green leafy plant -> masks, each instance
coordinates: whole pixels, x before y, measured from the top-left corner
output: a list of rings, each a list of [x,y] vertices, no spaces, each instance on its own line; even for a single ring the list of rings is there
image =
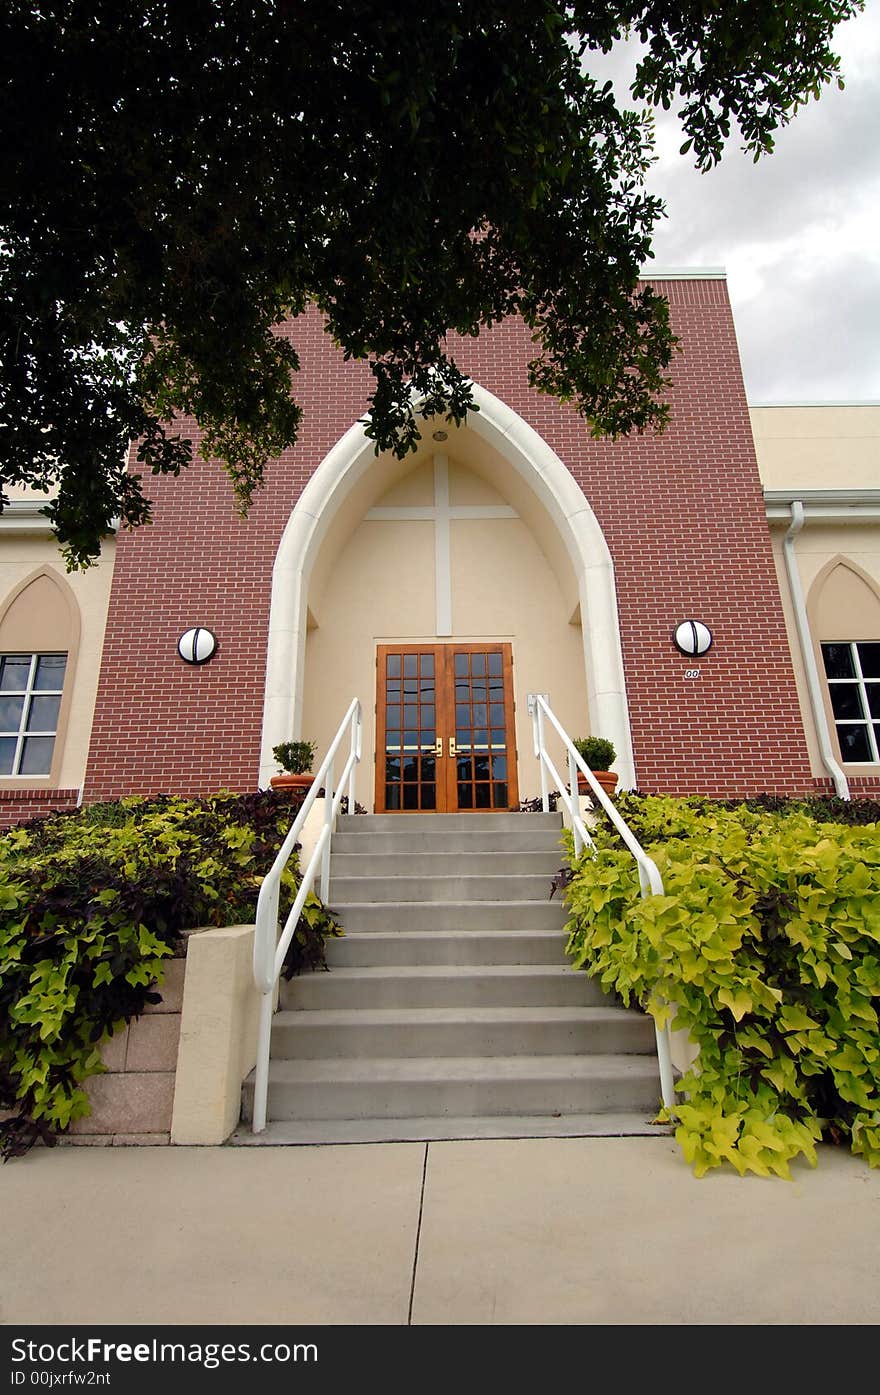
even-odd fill
[[[591,770],[608,771],[616,758],[617,754],[615,747],[610,740],[595,736],[575,739],[573,744],[578,753]]]
[[[880,1166],[880,1040],[876,1002],[880,992],[880,846],[875,825],[845,827],[817,820],[796,803],[776,813],[689,800],[623,795],[618,807],[662,872],[666,895],[641,900],[635,864],[607,826],[595,829],[596,851],[572,862],[573,877],[564,891],[570,910],[568,951],[574,962],[628,1003],[637,1002],[659,1022],[686,1030],[699,1052],[698,1061],[677,1084],[676,1136],[698,1176],[726,1162],[741,1172],[789,1176],[789,1162],[800,1155],[815,1164],[817,1141],[845,1142],[873,1166]]]
[[[283,772],[294,774],[310,773],[316,750],[316,744],[308,741],[288,741],[273,747],[273,756]]]
[[[244,796],[222,793],[209,799],[129,799],[54,816],[15,828],[0,836],[0,1109],[13,1112],[0,1126],[0,1150],[5,1158],[25,1151],[39,1137],[50,1143],[56,1133],[89,1111],[84,1081],[102,1070],[101,1046],[125,1023],[162,998],[158,992],[166,964],[186,928],[252,921],[260,884],[288,830],[291,817],[290,798],[268,791]],[[342,931],[318,898],[310,894],[294,935],[284,972],[323,966],[323,938]],[[280,904],[282,916],[291,908],[298,884],[298,864],[294,855],[283,874]]]

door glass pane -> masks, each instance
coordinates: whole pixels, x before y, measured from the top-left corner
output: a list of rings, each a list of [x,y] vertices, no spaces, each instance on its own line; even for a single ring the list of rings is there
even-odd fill
[[[418,809],[418,787],[415,785],[410,785],[404,784],[402,788],[403,794],[403,808],[406,810],[414,810]]]
[[[418,655],[410,653],[403,656],[403,672],[405,677],[416,677],[418,670]]]
[[[468,653],[456,653],[454,660],[454,669],[456,678],[466,678],[469,672],[468,663]]]
[[[435,756],[429,757],[422,757],[420,764],[421,768],[421,780],[433,783],[435,779],[436,765]]]
[[[416,783],[418,778],[418,763],[416,758],[412,757],[408,757],[403,764],[403,782]]]
[[[391,782],[399,782],[401,777],[401,762],[399,758],[386,758],[386,781]]]
[[[499,780],[505,780],[507,773],[507,760],[506,756],[496,756],[492,756],[492,774],[494,779]]]
[[[462,729],[468,729],[470,726],[470,707],[466,704],[456,704],[456,727]]]
[[[508,788],[506,783],[496,783],[493,785],[494,797],[494,807],[499,808],[507,808],[509,803],[508,796]]]
[[[385,788],[385,801],[386,809],[390,811],[400,810],[401,788],[400,784],[388,784]]]
[[[410,699],[417,697],[419,689],[419,680],[416,678],[406,678],[403,683],[403,691],[406,697]]]
[[[457,800],[459,809],[469,809],[474,807],[473,802],[473,787],[471,784],[459,783],[457,787]]]
[[[488,655],[488,673],[496,678],[502,676],[502,656],[500,652],[495,652]]]
[[[486,756],[475,756],[474,763],[475,779],[482,781],[488,780],[489,776],[489,758]]]
[[[387,656],[386,661],[386,673],[388,678],[399,678],[401,671],[401,656],[398,654],[392,654]]]
[[[476,748],[488,748],[488,730],[485,728],[476,728],[473,733],[473,746]]]
[[[432,783],[422,785],[421,790],[421,807],[425,810],[434,810],[436,807],[436,786]]]
[[[504,709],[503,704],[491,704],[490,709],[489,721],[493,725],[502,725],[504,722]]]
[[[475,727],[485,727],[488,721],[487,712],[487,708],[485,704],[478,704],[473,706],[473,716],[472,720]]]
[[[473,777],[473,771],[472,760],[469,756],[463,758],[459,757],[457,763],[457,777],[459,781],[470,781]]]
[[[433,704],[424,704],[421,708],[421,729],[424,731],[429,728],[434,728],[435,724],[435,709]]]
[[[479,783],[474,786],[475,794],[475,808],[491,808],[491,786],[486,783]]]
[[[415,705],[403,707],[403,728],[407,731],[414,731],[418,730],[418,707]]]
[[[434,654],[423,654],[421,657],[421,663],[420,667],[423,678],[432,678],[434,675]]]
[[[484,676],[486,673],[486,654],[472,654],[471,672],[476,676]]]
[[[386,726],[390,729],[400,729],[400,724],[401,708],[399,704],[389,704],[386,709]]]

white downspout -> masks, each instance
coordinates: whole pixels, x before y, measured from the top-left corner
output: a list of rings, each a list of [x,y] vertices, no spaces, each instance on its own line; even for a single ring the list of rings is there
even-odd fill
[[[805,518],[803,502],[791,501],[791,521],[783,541],[783,551],[789,588],[791,596],[812,712],[822,763],[831,776],[838,796],[846,801],[851,798],[847,779],[832,750],[820,679],[815,659],[804,594],[794,549],[795,539],[804,526]]]

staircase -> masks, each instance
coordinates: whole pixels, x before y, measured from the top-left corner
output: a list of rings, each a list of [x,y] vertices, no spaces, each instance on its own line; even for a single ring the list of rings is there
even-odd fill
[[[649,1133],[661,1090],[652,1022],[640,1013],[622,1008],[582,972],[572,970],[564,954],[564,905],[549,896],[551,877],[561,864],[559,814],[341,816],[332,846],[330,904],[347,933],[326,945],[330,973],[314,972],[282,983],[280,1009],[273,1021],[267,1130],[256,1137],[239,1130],[238,1142],[312,1143]],[[243,1119],[252,1118],[253,1073],[243,1085]]]

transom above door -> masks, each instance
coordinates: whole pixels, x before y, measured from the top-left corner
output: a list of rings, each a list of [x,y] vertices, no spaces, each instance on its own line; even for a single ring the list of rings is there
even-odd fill
[[[454,812],[518,808],[511,645],[499,644],[385,645],[378,647],[376,812]]]

